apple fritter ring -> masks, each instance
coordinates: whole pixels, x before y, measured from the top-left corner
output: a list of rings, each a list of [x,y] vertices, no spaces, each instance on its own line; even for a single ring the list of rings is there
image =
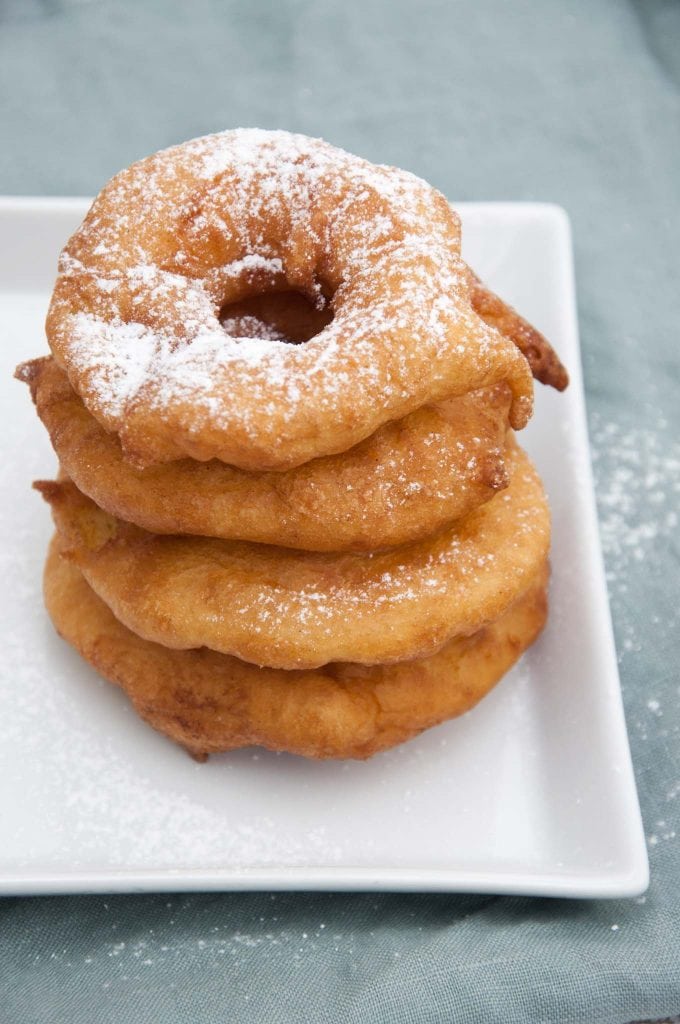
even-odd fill
[[[370,550],[400,545],[439,531],[489,499],[508,483],[504,459],[510,393],[502,384],[432,406],[423,407],[402,420],[386,425],[349,452],[318,459],[286,472],[249,473],[215,460],[205,463],[186,459],[138,470],[125,461],[117,437],[106,432],[74,393],[65,374],[50,357],[23,364],[17,374],[29,383],[39,417],[47,429],[63,469],[80,490],[110,514],[156,533],[183,533],[249,541],[317,551]]]
[[[102,600],[96,596],[74,564],[60,557],[57,542],[53,542],[47,560],[44,579],[46,606],[58,632],[102,675],[123,689],[142,718],[201,760],[210,754],[255,745],[314,758],[365,758],[409,739],[426,729],[468,711],[495,685],[539,634],[546,620],[547,565],[543,563],[525,591],[499,619],[470,636],[452,640],[429,658],[385,666],[330,664],[318,670],[286,672],[258,667],[207,649],[178,651],[144,640],[121,624]]]
[[[425,405],[504,381],[511,389],[510,423],[515,429],[525,425],[532,411],[532,380],[527,361],[514,344],[474,312],[468,270],[460,255],[460,220],[442,195],[420,179],[394,168],[373,165],[323,142],[298,135],[252,129],[207,136],[158,153],[119,173],[103,190],[63,252],[46,326],[50,348],[89,410],[107,430],[118,434],[125,456],[139,467],[187,457],[205,461],[215,458],[247,470],[284,469],[350,449],[384,425]],[[275,338],[233,337],[221,325],[222,310],[252,294],[293,289],[332,311],[331,321],[304,344],[289,345]]]
[[[510,486],[438,536],[376,554],[307,552],[211,538],[154,535],[106,514],[69,481],[37,483],[51,508],[64,553],[80,568],[89,584],[125,625],[144,638],[177,649],[205,646],[256,664],[277,668],[314,668],[334,660],[370,664],[403,660],[430,654],[454,636],[471,633],[500,616],[526,588],[547,556],[550,530],[549,514],[542,484],[527,456],[512,442],[507,455]]]

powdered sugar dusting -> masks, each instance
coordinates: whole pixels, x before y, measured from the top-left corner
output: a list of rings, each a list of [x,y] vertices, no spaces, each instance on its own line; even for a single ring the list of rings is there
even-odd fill
[[[680,443],[661,441],[661,432],[642,428],[626,429],[615,422],[604,422],[595,418],[593,462],[602,486],[598,492],[602,541],[608,562],[607,569],[608,579],[615,589],[625,587],[631,562],[642,562],[651,546],[657,539],[674,535],[680,522]]]
[[[93,552],[76,534],[72,553],[89,583],[130,629],[162,643],[168,635],[185,647],[205,646],[264,666],[313,668],[331,661],[385,661],[432,652],[452,636],[473,631],[503,612],[535,580],[545,561],[549,542],[549,519],[541,484],[521,454],[511,452],[511,485],[447,532],[405,548],[362,555],[273,550],[258,544],[231,543],[209,538],[159,538],[106,517],[105,537],[116,536],[116,544],[105,544]],[[71,538],[79,518],[63,500],[52,507],[60,534]],[[96,507],[72,490],[66,498],[78,508],[85,502],[91,515],[97,515]],[[140,587],[128,585],[136,576]]]
[[[470,309],[467,269],[461,259],[459,222],[441,196],[413,174],[368,163],[322,142],[282,132],[239,130],[199,139],[149,158],[113,179],[63,253],[48,329],[51,345],[86,403],[108,428],[135,434],[131,414],[146,410],[165,421],[178,446],[188,431],[195,440],[209,429],[219,433],[217,456],[229,455],[229,447],[273,446],[289,452],[313,433],[323,454],[342,427],[351,432],[347,448],[388,419],[406,414],[429,399],[459,394],[495,380],[508,379],[514,394],[514,420],[523,421],[531,408],[531,382],[526,363],[511,343],[481,321]],[[279,337],[232,337],[219,321],[221,307],[254,292],[284,285],[302,292],[321,307],[330,295],[335,318],[305,346],[281,346]],[[182,410],[191,405],[190,427]]]
[[[664,750],[677,747],[680,734],[677,711],[680,700],[680,686],[674,685],[674,700],[664,700],[662,694],[668,694],[669,680],[657,678],[647,667],[643,684],[629,689],[627,668],[644,657],[654,664],[653,651],[671,650],[680,629],[680,613],[676,599],[662,600],[664,589],[657,579],[668,571],[667,563],[658,558],[658,551],[663,548],[672,550],[676,542],[680,509],[680,442],[670,437],[670,427],[663,419],[640,426],[630,426],[594,415],[592,437],[601,533],[609,590],[617,636],[617,645],[624,692],[628,702],[629,722],[639,740],[662,745]],[[660,819],[647,838],[650,846],[674,838],[676,829]],[[675,801],[680,791],[680,782],[670,777],[661,796],[667,802]],[[647,598],[655,600],[653,614],[640,611]]]
[[[272,324],[250,315],[228,317],[221,319],[222,326],[226,333],[236,338],[259,339],[289,343],[293,343],[293,339],[289,338]]]
[[[665,440],[665,427],[661,423],[658,429],[638,427],[628,429],[615,421],[605,421],[595,416],[593,420],[593,462],[598,486],[597,490],[601,537],[605,557],[608,585],[617,613],[624,614],[631,575],[636,565],[644,562],[657,543],[676,537],[680,515],[680,443]],[[641,641],[633,620],[623,621],[623,653],[637,649]]]

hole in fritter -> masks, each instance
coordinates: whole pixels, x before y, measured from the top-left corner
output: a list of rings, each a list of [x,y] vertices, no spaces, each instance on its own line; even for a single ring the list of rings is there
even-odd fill
[[[319,309],[301,292],[289,290],[264,292],[224,306],[220,313],[220,321],[227,334],[237,337],[246,337],[279,341],[290,344],[300,344],[308,341],[323,330],[333,320],[333,312],[327,303],[323,309]]]

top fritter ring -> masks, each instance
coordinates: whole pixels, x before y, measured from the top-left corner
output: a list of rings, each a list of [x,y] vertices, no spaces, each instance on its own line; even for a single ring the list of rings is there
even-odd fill
[[[283,132],[236,130],[201,138],[158,153],[121,172],[105,187],[63,252],[47,322],[49,345],[87,407],[106,429],[118,434],[126,457],[138,467],[180,458],[217,459],[248,470],[290,468],[316,457],[345,451],[384,424],[424,405],[504,380],[512,390],[511,425],[522,428],[532,412],[532,378],[526,361],[512,342],[480,319],[471,306],[469,275],[460,255],[460,221],[442,195],[421,180],[395,168],[373,165],[323,142]],[[294,288],[321,307],[329,303],[334,317],[320,333],[304,344],[229,336],[220,323],[226,307],[252,294]]]

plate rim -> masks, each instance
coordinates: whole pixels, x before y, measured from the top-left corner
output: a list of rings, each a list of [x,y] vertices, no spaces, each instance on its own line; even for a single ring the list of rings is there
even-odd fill
[[[584,496],[582,512],[586,515],[588,558],[593,570],[593,596],[609,668],[600,684],[606,692],[609,730],[618,737],[620,752],[619,792],[628,826],[625,865],[618,870],[565,873],[433,869],[293,866],[282,868],[184,869],[114,870],[72,873],[41,871],[0,873],[0,895],[27,895],[91,893],[272,890],[484,893],[581,898],[615,898],[639,896],[649,885],[649,860],[625,716],[599,530],[587,419],[581,348],[579,337],[572,232],[567,210],[554,202],[502,201],[453,201],[454,208],[473,214],[491,210],[501,216],[530,212],[552,222],[560,248],[559,269],[559,292],[563,300],[564,330],[572,337],[574,358],[569,366],[577,449],[583,454]],[[78,196],[0,195],[0,217],[24,215],[82,214],[93,200]]]

